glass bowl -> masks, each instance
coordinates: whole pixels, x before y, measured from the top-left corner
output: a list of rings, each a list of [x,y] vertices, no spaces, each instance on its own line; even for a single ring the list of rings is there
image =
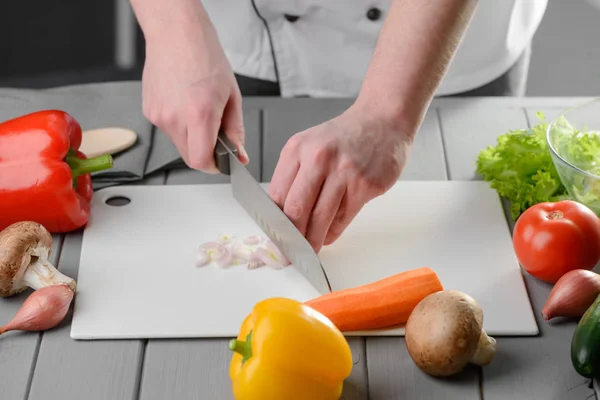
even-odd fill
[[[600,213],[600,97],[575,106],[563,112],[550,123],[547,128],[546,138],[553,163],[563,184],[572,198],[593,210],[598,216]]]

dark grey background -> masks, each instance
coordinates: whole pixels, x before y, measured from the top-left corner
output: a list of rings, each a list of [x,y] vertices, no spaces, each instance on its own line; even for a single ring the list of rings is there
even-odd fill
[[[135,42],[135,63],[127,68],[118,68],[116,61],[117,37],[115,33],[118,3],[128,5],[128,0],[68,0],[54,1],[32,0],[10,0],[2,3],[0,15],[0,87],[45,88],[68,84],[141,79],[144,55],[144,39],[138,27]],[[550,0],[547,12],[540,28],[534,39],[527,91],[527,96],[597,96],[600,92],[600,23],[600,0],[569,1],[563,0]]]

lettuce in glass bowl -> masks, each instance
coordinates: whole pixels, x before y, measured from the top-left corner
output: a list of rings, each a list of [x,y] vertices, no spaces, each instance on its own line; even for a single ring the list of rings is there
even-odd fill
[[[573,199],[587,206],[600,216],[600,98],[598,98],[571,108],[563,112],[548,125],[546,133],[546,140],[554,165],[563,185]]]

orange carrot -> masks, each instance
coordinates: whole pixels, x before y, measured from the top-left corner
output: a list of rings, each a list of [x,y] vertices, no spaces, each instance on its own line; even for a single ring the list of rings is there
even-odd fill
[[[386,278],[361,286],[332,292],[307,301],[305,304],[320,312],[330,319],[340,331],[350,331],[380,329],[404,324],[417,304],[427,296],[438,291],[442,291],[443,287],[436,273],[428,267],[423,267],[396,274]]]

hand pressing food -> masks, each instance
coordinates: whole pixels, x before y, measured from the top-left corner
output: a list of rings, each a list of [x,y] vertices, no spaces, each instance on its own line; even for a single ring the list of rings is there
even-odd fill
[[[472,297],[459,291],[441,291],[428,296],[417,305],[409,317],[405,329],[405,341],[410,357],[421,370],[430,375],[438,377],[447,377],[458,373],[464,369],[469,363],[484,366],[490,363],[496,351],[496,340],[488,336],[483,329],[483,311]]]
[[[530,274],[538,279],[552,284],[557,282],[563,275],[572,270],[579,269],[591,270],[600,259],[600,220],[594,212],[583,204],[569,200],[551,203],[549,202],[537,204],[529,208],[520,216],[515,225],[513,233],[513,245],[515,253],[522,267]]]
[[[0,327],[0,335],[9,331],[21,330],[24,331],[41,331],[53,328],[59,324],[65,317],[75,293],[70,287],[61,284],[44,287],[33,292],[25,301],[19,309],[13,319],[5,325]]]
[[[542,310],[542,314],[545,320],[548,321],[556,317],[581,317],[593,303],[600,293],[600,275],[592,271],[586,270],[578,269],[569,272],[562,276],[555,284]]]
[[[332,292],[307,301],[306,304],[329,318],[342,332],[379,329],[397,326],[405,323],[416,305],[428,295],[444,289],[436,273],[431,268],[423,267],[399,273],[383,279],[361,286]]]
[[[48,261],[51,253],[52,236],[41,224],[31,221],[23,221],[12,224],[0,232],[0,297],[8,297],[21,292],[28,288],[37,289],[53,285],[63,284],[67,286],[74,292],[76,291],[76,284],[75,280],[61,273]]]
[[[344,380],[350,375],[353,365],[351,350],[344,336],[324,315],[297,301],[284,298],[271,298],[257,303],[250,314],[242,323],[238,337],[230,342],[229,348],[234,352],[229,370],[234,398],[238,400],[330,400],[339,399],[342,393]]]

